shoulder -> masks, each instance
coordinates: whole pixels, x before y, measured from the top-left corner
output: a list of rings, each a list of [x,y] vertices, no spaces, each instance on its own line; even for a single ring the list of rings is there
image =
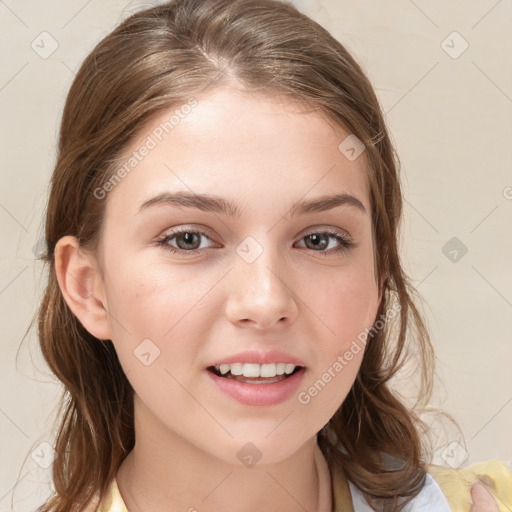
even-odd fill
[[[454,512],[442,491],[432,476],[427,473],[424,485],[420,492],[403,508],[403,512]],[[354,510],[360,512],[373,512],[360,490],[353,484],[349,481],[350,489]]]
[[[456,469],[434,465],[428,465],[424,486],[420,492],[406,506],[403,512],[471,512],[472,501],[471,496],[471,485],[478,481],[482,482],[492,495],[500,512],[512,512],[512,468],[508,467],[506,463],[496,460],[475,463],[467,468]],[[373,512],[367,503],[362,493],[352,482],[348,481],[353,510],[360,512]]]
[[[431,475],[427,472],[424,484],[421,490],[414,498],[409,501],[403,509],[403,512],[452,512],[450,505],[440,487]],[[336,474],[333,481],[334,485],[334,512],[341,512],[352,511],[361,512],[374,512],[374,509],[370,507],[362,491],[353,483],[347,479],[347,494],[343,491],[340,476]]]
[[[470,512],[471,506],[471,485],[479,480],[493,496],[501,512],[512,510],[512,471],[504,462],[497,460],[490,460],[472,464],[465,468],[452,468],[434,465],[428,465],[428,471],[442,491],[447,500],[453,512]]]

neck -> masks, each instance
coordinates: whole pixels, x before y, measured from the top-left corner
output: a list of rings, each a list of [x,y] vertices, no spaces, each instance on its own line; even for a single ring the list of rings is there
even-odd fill
[[[251,467],[228,463],[190,444],[175,433],[154,424],[136,425],[136,445],[121,464],[116,478],[120,493],[129,512],[143,512],[149,510],[153,512],[196,511],[205,510],[217,512],[235,509],[239,512],[255,512],[263,509],[269,512],[302,512],[307,509],[319,512],[332,512],[331,481],[329,467],[314,438],[307,442],[288,458],[275,464],[262,465],[256,464]]]

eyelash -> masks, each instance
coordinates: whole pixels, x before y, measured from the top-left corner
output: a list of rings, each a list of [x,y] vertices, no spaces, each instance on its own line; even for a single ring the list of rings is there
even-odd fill
[[[340,231],[330,230],[323,230],[325,231],[312,232],[301,238],[302,239],[315,234],[322,235],[328,235],[335,238],[340,244],[338,248],[319,251],[312,249],[308,249],[315,253],[324,256],[328,256],[332,254],[337,254],[341,252],[346,252],[357,245],[346,235]],[[201,249],[187,250],[181,249],[171,246],[168,242],[180,234],[187,233],[196,234],[210,238],[207,234],[201,231],[188,228],[179,228],[172,232],[157,240],[157,244],[165,250],[169,251],[172,253],[182,253],[199,254],[206,250],[205,248]]]

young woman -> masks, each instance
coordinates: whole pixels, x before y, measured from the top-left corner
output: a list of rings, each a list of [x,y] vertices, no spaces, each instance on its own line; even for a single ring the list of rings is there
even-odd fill
[[[329,33],[288,4],[274,0],[178,0],[134,14],[100,42],[80,68],[65,104],[46,220],[49,280],[39,315],[40,346],[51,369],[65,386],[53,471],[55,493],[39,511],[276,511],[455,510],[490,511],[506,505],[512,476],[499,461],[458,471],[429,467],[418,415],[401,402],[389,383],[415,349],[419,356],[420,396],[427,402],[432,384],[433,349],[399,259],[398,230],[402,207],[397,160],[375,93],[359,65]]]

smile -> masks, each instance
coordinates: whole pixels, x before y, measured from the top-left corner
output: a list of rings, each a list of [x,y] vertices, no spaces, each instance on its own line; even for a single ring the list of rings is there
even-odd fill
[[[273,377],[292,374],[300,366],[290,363],[272,363],[268,364],[246,363],[234,363],[230,364],[223,364],[213,367],[216,373],[220,376],[226,375],[226,377],[235,376],[240,376],[256,378],[271,378]]]
[[[305,367],[299,366],[289,363],[273,363],[260,365],[253,363],[234,363],[208,367],[208,375],[222,392],[241,403],[247,405],[256,405],[261,406],[278,404],[290,398],[298,388],[306,371]]]

